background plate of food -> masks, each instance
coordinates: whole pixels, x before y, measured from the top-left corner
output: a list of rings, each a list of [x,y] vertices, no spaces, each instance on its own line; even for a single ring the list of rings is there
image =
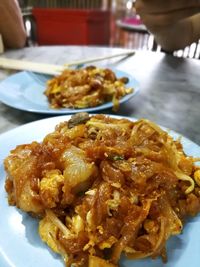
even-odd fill
[[[111,108],[116,112],[120,104],[127,101],[138,93],[139,89],[139,84],[133,76],[120,70],[105,68],[99,68],[92,66],[75,70],[66,70],[61,75],[54,77],[23,71],[10,76],[4,80],[0,82],[0,100],[5,104],[14,108],[30,112],[50,114],[69,114],[86,111],[87,112],[94,112],[106,109]]]
[[[200,257],[199,253],[200,247],[199,239],[200,233],[200,216],[196,214],[199,210],[199,178],[194,167],[194,162],[198,160],[200,149],[198,145],[174,132],[166,132],[157,125],[149,121],[115,116],[94,115],[89,117],[85,116],[73,118],[69,116],[54,117],[30,123],[0,135],[1,148],[0,153],[0,217],[1,221],[0,234],[0,266],[5,267],[45,266],[60,267],[65,266],[61,256],[65,257],[66,250],[71,251],[73,257],[68,259],[83,266],[95,267],[100,266],[111,267],[115,266],[128,267],[175,267],[199,266]],[[62,169],[62,163],[68,160],[63,173],[67,178],[70,171],[82,178],[77,180],[81,188],[71,180],[67,181],[67,185],[75,186],[76,190],[67,194],[68,199],[57,198],[57,191],[52,191],[52,187],[58,190],[63,181],[62,173],[57,170],[52,172],[55,167],[54,163]],[[70,208],[62,210],[65,201],[69,201],[69,207],[74,200],[73,196],[80,198]],[[81,265],[79,261],[82,257],[87,261],[88,252],[90,256],[89,265]],[[83,183],[84,172],[88,178],[93,177],[92,188],[90,183]],[[106,206],[103,217],[99,216],[101,205]],[[97,220],[103,221],[100,226],[90,229]],[[191,214],[186,220],[180,222],[180,216]],[[90,205],[94,206],[85,218],[84,214]],[[123,252],[133,255],[134,259],[127,259]],[[89,238],[84,239],[82,233],[89,233]],[[100,199],[96,202],[92,200],[96,195]],[[113,218],[116,223],[109,225]],[[44,175],[38,184],[41,173]],[[73,207],[77,213],[74,218]],[[69,215],[61,222],[63,216]],[[82,242],[77,243],[79,236]],[[163,263],[161,257],[168,262]],[[65,186],[63,192],[69,188]],[[95,259],[92,255],[99,256]],[[54,253],[49,247],[58,253]],[[111,189],[113,194],[108,193]],[[79,206],[85,203],[88,205]],[[110,137],[116,135],[114,139]],[[51,180],[51,176],[56,179]],[[78,237],[73,235],[78,233]],[[48,244],[43,243],[41,239]]]

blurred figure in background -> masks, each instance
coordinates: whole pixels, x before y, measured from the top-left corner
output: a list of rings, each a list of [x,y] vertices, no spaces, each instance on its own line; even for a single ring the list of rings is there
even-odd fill
[[[25,45],[26,41],[26,34],[20,9],[17,0],[0,0],[0,33],[2,41],[3,41],[3,45],[8,48],[21,48]]]
[[[184,48],[194,42],[197,42],[200,38],[200,0],[140,0],[136,0],[136,5],[135,5],[137,12],[140,16],[143,22],[151,33],[155,36],[157,43],[160,44],[163,49],[167,51],[173,51]]]

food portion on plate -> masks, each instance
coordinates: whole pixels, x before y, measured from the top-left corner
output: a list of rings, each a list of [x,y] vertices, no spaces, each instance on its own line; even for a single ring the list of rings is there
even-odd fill
[[[111,99],[112,96],[106,95],[106,97],[110,97],[111,101],[100,104],[96,106],[84,108],[73,108],[72,105],[68,108],[69,107],[59,108],[53,108],[51,107],[47,97],[44,93],[47,88],[47,81],[53,77],[40,74],[29,72],[19,72],[8,77],[0,82],[0,101],[9,106],[17,109],[26,111],[31,112],[47,114],[74,114],[78,112],[98,112],[109,108],[113,108],[113,105],[115,105],[115,111],[119,104],[125,103],[131,99],[136,96],[140,89],[139,82],[130,74],[120,70],[116,69],[112,69],[112,72],[114,72],[118,80],[117,85],[121,84],[121,87],[117,87],[117,95],[113,94],[113,99]],[[98,100],[95,95],[91,95],[92,102],[95,98],[97,102],[103,99],[101,94]],[[110,86],[109,89],[107,93],[113,93]],[[60,94],[58,91],[57,95],[58,101],[60,98]],[[122,85],[122,81],[127,82],[126,86]],[[122,97],[119,98],[119,96],[125,93],[126,94]],[[85,102],[88,97],[83,96]],[[78,94],[74,99],[81,96]],[[120,102],[118,104],[118,97]],[[120,81],[124,76],[125,78]],[[130,89],[131,93],[128,93]],[[130,88],[134,88],[133,90]],[[74,97],[74,93],[72,96]],[[76,90],[77,93],[77,87]]]
[[[7,175],[5,186],[8,196],[8,202],[22,210],[40,218],[39,233],[42,240],[55,252],[61,254],[67,266],[85,266],[94,267],[98,266],[111,267],[118,266],[120,257],[122,253],[133,259],[162,257],[163,261],[167,261],[166,248],[166,242],[171,236],[180,234],[183,229],[184,219],[188,216],[195,216],[200,210],[200,168],[194,164],[200,159],[185,155],[180,140],[173,140],[170,135],[153,122],[143,119],[134,122],[124,118],[120,119],[102,115],[90,116],[86,113],[79,113],[56,126],[55,131],[46,135],[41,143],[34,141],[29,144],[20,145],[13,149],[4,161],[5,168]]]
[[[67,108],[78,109],[94,107],[98,106],[111,101],[113,104],[113,110],[117,110],[119,107],[119,100],[126,95],[132,93],[134,89],[132,88],[126,88],[126,85],[129,81],[128,77],[117,78],[115,74],[111,69],[107,68],[100,68],[93,66],[87,66],[89,67],[74,70],[68,69],[58,76],[53,78],[47,82],[47,87],[45,91],[45,95],[47,96],[51,108],[59,109],[60,108]]]

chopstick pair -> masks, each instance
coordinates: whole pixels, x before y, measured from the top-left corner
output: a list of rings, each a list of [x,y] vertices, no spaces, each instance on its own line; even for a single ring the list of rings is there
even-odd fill
[[[65,65],[57,65],[51,64],[39,63],[28,61],[18,60],[7,58],[0,57],[0,68],[6,69],[21,70],[31,71],[33,72],[51,75],[58,75],[63,71],[68,68],[72,66],[76,66],[88,63],[96,62],[99,61],[113,58],[118,57],[130,56],[135,54],[135,51],[127,51],[116,54],[110,55],[93,58],[76,61],[64,64]]]

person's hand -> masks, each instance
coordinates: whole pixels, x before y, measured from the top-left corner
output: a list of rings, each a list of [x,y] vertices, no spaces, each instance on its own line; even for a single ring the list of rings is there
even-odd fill
[[[183,48],[192,43],[197,41],[200,37],[200,0],[136,0],[136,12],[140,15],[141,19],[148,29],[154,36],[156,40],[165,50],[172,51]]]
[[[200,12],[200,0],[136,0],[136,8],[137,12],[140,16],[143,22],[147,27],[150,31],[153,31],[166,26],[173,25],[181,20],[182,20],[196,14]]]

